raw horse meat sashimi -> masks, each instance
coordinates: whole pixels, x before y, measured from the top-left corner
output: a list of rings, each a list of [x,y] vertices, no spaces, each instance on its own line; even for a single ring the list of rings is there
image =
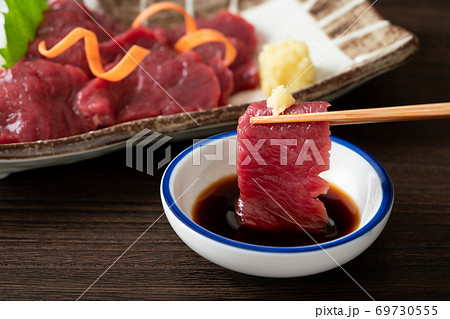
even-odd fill
[[[57,0],[50,5],[48,10],[44,12],[43,20],[38,28],[35,40],[30,43],[25,59],[32,61],[38,59],[46,59],[38,52],[38,44],[45,39],[48,48],[52,47],[56,44],[68,34],[76,27],[82,27],[92,31],[95,33],[100,43],[111,40],[111,36],[113,37],[127,30],[127,27],[117,23],[106,16],[89,10],[82,2],[77,2],[70,0]],[[83,41],[79,41],[67,51],[51,60],[63,64],[68,64],[80,67],[86,73],[92,77],[85,54]],[[106,57],[106,62],[111,62],[115,57]],[[100,26],[95,21],[99,22]]]
[[[95,127],[102,127],[147,117],[154,117],[160,115],[173,114],[185,111],[194,111],[210,109],[218,106],[218,101],[221,93],[219,82],[212,68],[205,64],[201,63],[201,57],[193,51],[178,54],[169,48],[161,47],[145,58],[139,67],[126,78],[118,82],[110,82],[100,79],[93,79],[82,89],[77,94],[75,108],[84,121]],[[159,85],[152,79],[153,77]]]
[[[329,184],[317,175],[322,172],[329,169],[329,153],[331,146],[329,126],[328,122],[274,124],[250,124],[249,119],[254,116],[272,115],[272,109],[267,108],[265,101],[251,104],[239,120],[238,131],[238,153],[237,168],[240,196],[236,205],[236,216],[240,225],[260,231],[271,232],[301,231],[301,228],[310,233],[319,233],[328,231],[329,221],[324,204],[316,197],[327,192]],[[283,114],[290,114],[320,112],[325,112],[330,104],[324,102],[307,102],[289,107]]]
[[[224,61],[225,47],[220,43],[205,43],[192,50],[180,53],[174,49],[174,41],[185,33],[183,28],[169,29],[144,27],[130,28],[115,22],[106,16],[87,9],[83,3],[70,0],[56,0],[51,2],[37,31],[35,40],[31,42],[25,56],[8,70],[0,71],[0,144],[35,141],[74,135],[128,121],[157,116],[211,109],[227,104],[229,95],[242,89],[253,88],[258,84],[258,73],[252,59],[257,43],[255,29],[242,18],[227,11],[220,12],[211,19],[197,18],[199,28],[212,28],[223,32],[239,51],[236,60],[228,67]],[[48,59],[39,53],[38,46],[43,40],[49,50],[78,26],[94,32],[98,40],[101,63],[106,71],[115,66],[134,44],[149,49],[150,53],[132,73],[118,82],[109,82],[93,76],[86,55],[84,41],[80,39],[72,46],[54,58]]]
[[[68,65],[66,66],[44,60],[29,62],[20,61],[12,68],[6,70],[0,74],[0,144],[51,139],[78,134],[89,129],[78,116],[73,108],[75,93],[90,80],[79,68]]]
[[[213,18],[209,19],[202,18],[196,19],[198,28],[209,28],[217,30],[226,35],[237,51],[237,59],[228,67],[232,72],[234,81],[233,92],[255,88],[259,83],[259,74],[255,64],[252,59],[253,54],[255,54],[257,46],[257,39],[254,27],[238,15],[233,14],[226,10],[221,10]],[[194,49],[201,55],[205,63],[211,63],[211,59],[219,57],[223,59],[226,51],[222,43],[206,43]],[[181,36],[185,34],[185,28],[184,26],[173,29],[165,29],[169,43],[173,45]]]

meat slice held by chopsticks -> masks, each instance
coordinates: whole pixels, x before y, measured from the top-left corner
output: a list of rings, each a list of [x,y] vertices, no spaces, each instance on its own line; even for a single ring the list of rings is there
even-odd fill
[[[324,204],[316,197],[327,192],[329,185],[325,180],[318,176],[322,172],[329,169],[329,153],[331,146],[329,122],[278,124],[249,124],[250,117],[272,115],[272,109],[267,107],[267,103],[264,101],[251,104],[240,118],[237,131],[238,137],[238,153],[237,168],[240,196],[236,205],[236,216],[241,227],[249,227],[256,230],[270,232],[299,231],[305,230],[310,233],[319,233],[326,232],[329,228],[329,220]],[[326,112],[329,104],[325,102],[307,102],[300,104],[294,104],[281,114],[291,114],[321,112]]]

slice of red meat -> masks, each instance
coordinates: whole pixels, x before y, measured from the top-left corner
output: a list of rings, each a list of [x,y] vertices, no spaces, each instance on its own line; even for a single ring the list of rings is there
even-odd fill
[[[234,82],[234,93],[239,91],[253,89],[257,87],[259,83],[259,72],[256,66],[252,60],[250,60],[245,63],[241,65],[235,67],[231,66],[233,74]]]
[[[222,43],[208,43],[199,46],[193,50],[202,56],[203,61],[211,66],[215,71],[220,83],[222,93],[220,98],[219,105],[226,105],[228,102],[228,98],[234,91],[235,85],[234,72],[224,64],[225,48]],[[231,41],[237,49],[238,54],[236,60],[232,63],[234,64],[238,61],[243,59],[243,55],[245,55],[244,59],[247,58],[245,46],[241,45],[239,51],[238,43],[230,38]],[[171,30],[168,30],[168,39],[171,35]],[[179,35],[184,35],[184,30],[181,34]],[[170,38],[167,42],[171,43]]]
[[[235,38],[239,40],[246,45],[247,50],[249,55],[253,55],[256,51],[257,47],[257,41],[256,34],[254,26],[249,23],[239,15],[234,14],[227,10],[221,10],[215,15],[213,19],[199,19],[197,22],[199,28],[209,28],[217,30],[221,32],[225,35],[229,37]]]
[[[81,1],[65,0],[55,0],[49,7],[49,9],[44,12],[43,20],[37,31],[37,36],[45,38],[50,36],[55,37],[63,37],[75,27],[84,27],[94,32],[97,36],[100,42],[110,40],[110,36],[108,35],[114,36],[127,30],[127,27],[114,21],[107,16],[88,9]]]
[[[234,62],[229,66],[230,74],[232,78],[232,84],[231,89],[229,86],[221,87],[224,92],[230,91],[230,94],[226,95],[224,93],[224,102],[228,96],[232,93],[247,89],[254,89],[259,83],[259,73],[246,47],[238,38],[228,38],[237,50],[237,56]],[[194,50],[201,55],[203,60],[207,63],[213,65],[212,60],[218,58],[223,61],[225,54],[225,46],[221,43],[207,43],[197,47]],[[223,82],[227,83],[229,80],[229,76],[224,78]],[[218,74],[219,78],[223,77]]]
[[[227,10],[220,10],[214,17],[209,19],[205,18],[200,18],[196,19],[197,25],[199,29],[204,28],[211,28],[219,31],[228,37],[236,38],[242,42],[245,46],[249,55],[253,55],[256,51],[257,47],[257,40],[254,26],[253,26],[240,16],[236,14],[234,14]],[[166,30],[167,32],[170,44],[174,45],[179,38],[185,34],[185,25],[180,27]]]
[[[52,47],[68,34],[76,27],[82,27],[93,31],[97,36],[99,42],[109,41],[113,37],[127,30],[127,27],[117,23],[105,16],[87,9],[83,3],[78,0],[78,4],[72,0],[57,0],[51,4],[48,10],[44,14],[43,20],[40,25],[37,31],[37,38],[30,43],[28,50],[25,56],[26,60],[46,59],[38,52],[38,44],[45,39],[48,48]],[[92,77],[86,58],[84,48],[84,42],[81,40],[65,52],[51,60],[58,63],[74,65],[82,69],[84,72]],[[105,62],[115,58],[106,56]],[[101,26],[101,27],[95,22],[96,20]]]
[[[228,97],[232,94],[234,86],[233,73],[224,63],[223,59],[219,57],[212,57],[207,63],[214,71],[219,81],[221,93],[218,106],[222,106],[228,104]]]
[[[140,66],[126,78],[118,82],[109,82],[99,79],[93,79],[77,94],[76,103],[76,108],[80,115],[93,126],[102,127],[123,122],[144,118],[183,112],[183,109],[187,111],[194,111],[210,109],[218,106],[219,97],[221,93],[219,82],[212,68],[201,62],[201,57],[196,53],[192,51],[179,54],[167,47],[160,46],[144,59]],[[161,87],[154,81],[155,79]]]
[[[328,227],[328,218],[324,204],[317,197],[321,194],[325,194],[328,189],[328,183],[317,175],[322,172],[329,169],[329,153],[331,146],[329,123],[325,122],[284,124],[260,124],[250,125],[249,120],[252,116],[272,115],[272,110],[266,107],[266,101],[251,104],[240,118],[237,131],[238,141],[238,151],[237,168],[240,196],[236,206],[236,216],[241,226],[248,227],[259,231],[272,232],[301,231],[300,225],[307,231],[311,233],[320,233],[326,231]],[[307,102],[298,105],[294,105],[287,109],[284,114],[291,114],[321,112],[325,112],[330,104],[323,102]],[[279,145],[284,143],[284,147]]]
[[[168,48],[164,31],[161,29],[152,30],[144,27],[139,28],[129,29],[125,32],[115,37],[109,41],[104,42],[99,45],[99,48],[105,70],[108,70],[122,59],[127,51],[134,45],[138,45],[151,50],[157,50],[162,47]]]
[[[256,51],[257,45],[257,40],[255,28],[241,17],[226,10],[221,10],[211,19],[200,18],[196,20],[199,29],[204,28],[209,28],[217,30],[225,34],[237,50],[237,58],[229,67],[233,74],[233,93],[243,90],[256,88],[259,83],[259,74],[252,57]],[[207,43],[193,49],[200,54],[205,62],[208,64],[213,57],[219,57],[223,60],[225,53],[225,46],[221,43]],[[173,46],[179,38],[185,34],[185,26],[165,30],[170,45]],[[228,82],[227,78],[222,82]]]
[[[78,68],[41,60],[30,62],[20,61],[11,68],[4,71],[0,74],[0,144],[51,139],[78,134],[82,132],[83,123],[72,108],[74,97],[77,91],[88,82],[87,76]]]
[[[37,38],[29,44],[28,50],[24,58],[26,61],[46,60],[65,65],[72,65],[77,67],[84,71],[89,77],[93,77],[88,64],[84,48],[84,42],[81,40],[79,41],[63,53],[52,59],[48,59],[41,55],[38,50],[38,46],[41,40],[45,40],[47,48],[51,48],[59,42],[63,38],[55,37],[44,38]]]

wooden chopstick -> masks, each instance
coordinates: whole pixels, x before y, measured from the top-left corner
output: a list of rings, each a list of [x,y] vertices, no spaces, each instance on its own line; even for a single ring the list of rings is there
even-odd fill
[[[403,106],[375,108],[350,110],[299,114],[290,114],[274,116],[270,116],[250,117],[250,124],[265,124],[288,123],[327,121],[332,125],[337,125],[360,124],[386,122],[407,121],[433,119],[446,118],[450,118],[450,102],[444,103],[424,104]]]

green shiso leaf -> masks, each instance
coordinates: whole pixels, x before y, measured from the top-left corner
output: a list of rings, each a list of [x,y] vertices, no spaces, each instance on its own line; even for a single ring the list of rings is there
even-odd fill
[[[5,0],[8,7],[8,13],[4,14],[5,23],[4,25],[7,41],[6,48],[0,50],[0,54],[7,63],[2,67],[8,68],[12,66],[26,53],[29,42],[35,38],[36,30],[43,17],[43,13],[47,8],[47,0]]]

